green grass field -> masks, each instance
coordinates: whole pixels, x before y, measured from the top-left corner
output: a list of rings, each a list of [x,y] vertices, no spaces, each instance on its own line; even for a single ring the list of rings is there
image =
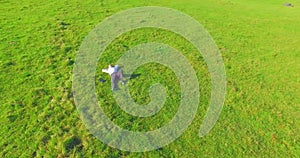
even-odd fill
[[[0,0],[0,138],[0,157],[167,157],[299,157],[300,153],[300,44],[300,2],[295,0],[290,1],[295,7],[284,7],[285,1],[277,0],[254,1],[238,0],[197,0],[186,1],[182,0],[166,1],[153,0],[147,1],[134,0],[126,1],[116,0],[86,1],[72,0],[66,1]],[[103,143],[90,133],[81,120],[75,105],[72,90],[72,73],[76,55],[83,40],[94,27],[107,17],[122,10],[140,6],[160,6],[174,8],[189,15],[198,21],[209,31],[219,48],[225,64],[227,79],[227,94],[222,112],[214,128],[203,139],[197,136],[210,100],[210,76],[203,58],[191,44],[180,36],[164,30],[147,28],[128,32],[117,38],[105,51],[98,63],[96,77],[109,80],[109,76],[100,71],[109,64],[116,62],[123,53],[138,44],[155,41],[167,44],[181,51],[191,63],[196,71],[200,86],[201,100],[196,116],[189,128],[174,142],[162,148],[148,152],[134,153],[118,150]],[[152,117],[144,118],[133,117],[121,110],[116,104],[110,90],[110,82],[96,82],[97,96],[105,112],[113,122],[124,128],[135,131],[146,131],[159,128],[172,119],[178,107],[180,90],[175,74],[165,67],[160,68],[158,64],[149,63],[138,68],[135,73],[141,75],[129,81],[130,93],[135,101],[140,104],[147,104],[150,100],[148,89],[154,83],[160,82],[166,86],[168,96],[165,104],[159,113]]]

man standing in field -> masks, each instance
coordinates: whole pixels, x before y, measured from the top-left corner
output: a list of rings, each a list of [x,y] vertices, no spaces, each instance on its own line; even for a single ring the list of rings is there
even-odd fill
[[[118,81],[121,81],[123,85],[124,84],[126,83],[123,80],[123,71],[118,67],[120,66],[116,65],[113,67],[110,65],[108,65],[108,69],[102,69],[102,72],[108,73],[111,76],[112,90],[117,90],[118,88]]]

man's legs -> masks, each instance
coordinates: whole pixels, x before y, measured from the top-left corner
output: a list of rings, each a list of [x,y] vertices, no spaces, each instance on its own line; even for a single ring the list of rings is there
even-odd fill
[[[118,83],[117,85],[118,81],[118,78],[117,73],[112,73],[111,76],[112,90],[117,90],[118,88]]]
[[[123,73],[122,69],[121,69],[117,71],[117,75],[118,81],[119,79],[122,83],[123,84],[124,84],[123,77]]]

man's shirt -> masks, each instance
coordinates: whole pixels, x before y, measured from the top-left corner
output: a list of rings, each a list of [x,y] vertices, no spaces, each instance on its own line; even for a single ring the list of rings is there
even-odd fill
[[[112,73],[117,72],[118,68],[118,65],[117,65],[113,67],[109,65],[108,69],[102,69],[102,72],[109,73],[107,74],[112,75]]]

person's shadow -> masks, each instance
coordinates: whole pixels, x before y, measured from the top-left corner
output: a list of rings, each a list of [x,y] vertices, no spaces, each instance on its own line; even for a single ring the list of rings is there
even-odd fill
[[[125,78],[134,79],[140,76],[142,74],[123,74],[123,75]]]
[[[124,79],[125,78],[129,78],[127,81],[131,79],[134,79],[140,76],[142,74],[123,74]],[[120,70],[121,68],[122,70],[123,66],[118,66]]]
[[[124,81],[124,85],[125,84],[130,80],[134,79],[141,75],[142,74],[123,74],[123,77],[126,79],[122,81]]]
[[[134,79],[140,76],[142,74],[123,74],[123,78],[125,78],[125,80],[123,80],[125,84],[126,83],[130,80],[133,79]],[[102,83],[107,81],[102,78],[99,78],[99,82],[103,82]]]

